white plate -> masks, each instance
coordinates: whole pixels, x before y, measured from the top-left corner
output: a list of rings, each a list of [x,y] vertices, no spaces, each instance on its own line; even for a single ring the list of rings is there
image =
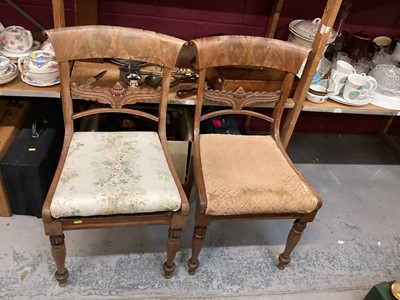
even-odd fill
[[[0,47],[0,54],[9,58],[13,58],[26,57],[30,55],[30,53],[40,48],[40,42],[36,41],[33,41],[33,44],[31,48],[27,51],[19,53],[10,52],[4,49],[1,49]]]
[[[400,95],[396,97],[383,95],[376,92],[375,91],[371,104],[372,104],[379,107],[396,110],[400,110]]]
[[[363,99],[355,100],[350,101],[345,99],[338,95],[334,96],[335,95],[330,95],[329,98],[330,99],[336,102],[347,105],[352,106],[363,106],[369,104],[372,100],[372,98],[367,98]]]
[[[46,87],[55,85],[60,83],[60,81],[58,77],[55,81],[48,83],[43,83],[35,81],[34,81],[28,76],[24,74],[21,74],[21,77],[22,81],[30,85],[40,87]]]

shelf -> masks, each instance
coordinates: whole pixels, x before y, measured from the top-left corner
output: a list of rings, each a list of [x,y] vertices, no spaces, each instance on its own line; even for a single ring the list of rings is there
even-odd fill
[[[363,106],[351,106],[345,105],[329,100],[324,103],[318,104],[305,100],[304,102],[302,111],[337,113],[356,114],[379,115],[385,115],[389,116],[396,115],[400,112],[397,111],[378,107],[371,104]],[[119,78],[119,74],[118,65],[108,62],[102,63],[80,62],[76,62],[74,68],[72,75],[72,82],[76,82],[78,84],[83,84],[86,79],[104,70],[108,70],[106,74],[99,80],[98,84],[104,86],[113,86]],[[176,97],[176,91],[180,89],[190,89],[194,87],[194,85],[190,83],[182,83],[170,89],[169,100],[169,104],[184,105],[195,105],[195,96],[191,96],[186,98],[181,99]],[[295,105],[293,99],[288,99],[286,106],[286,108],[293,108]],[[259,107],[264,107],[266,106],[256,106]],[[270,105],[266,107],[271,107]]]
[[[352,106],[341,104],[331,100],[327,100],[326,102],[318,104],[319,103],[313,103],[307,100],[304,102],[302,111],[315,112],[340,113],[352,114],[375,115],[379,115],[394,116],[399,115],[399,111],[379,107],[372,104],[368,104],[364,106]]]
[[[27,84],[21,80],[20,76],[17,76],[15,79],[8,83],[0,85],[0,96],[19,96],[30,97],[37,98],[35,97],[50,98],[55,98],[60,99],[60,84],[48,87],[38,87],[32,86]]]

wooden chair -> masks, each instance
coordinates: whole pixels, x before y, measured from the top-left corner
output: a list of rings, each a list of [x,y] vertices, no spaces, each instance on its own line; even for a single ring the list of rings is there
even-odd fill
[[[50,236],[51,250],[57,269],[55,276],[61,286],[67,285],[68,272],[65,266],[66,248],[64,242],[64,230],[90,229],[139,225],[169,225],[167,244],[167,259],[163,266],[164,276],[169,279],[175,268],[174,258],[180,246],[181,229],[185,226],[188,210],[188,202],[175,170],[167,147],[166,126],[167,104],[171,72],[184,41],[165,35],[137,29],[107,26],[82,26],[54,29],[46,31],[53,45],[60,68],[61,91],[65,130],[64,144],[56,172],[43,207],[42,216],[46,235]],[[163,67],[163,82],[160,88],[126,88],[115,78],[116,84],[112,87],[79,85],[71,82],[70,69],[72,60],[114,58],[144,61]],[[85,116],[116,113],[131,115],[153,121],[158,131],[77,132],[74,128],[75,121]],[[75,99],[94,101],[102,105],[95,108],[77,112],[74,105]],[[158,115],[154,115],[140,109],[146,102],[155,102],[158,109]]]
[[[281,142],[279,132],[283,110],[295,76],[309,53],[309,49],[283,41],[259,37],[237,36],[222,36],[196,39],[191,42],[197,47],[197,66],[199,70],[199,81],[194,126],[194,172],[198,195],[195,218],[195,225],[192,242],[192,255],[188,262],[189,274],[194,275],[199,265],[199,254],[203,245],[207,228],[211,221],[233,219],[296,219],[289,234],[285,250],[279,257],[278,268],[283,269],[290,260],[290,254],[298,242],[307,222],[312,222],[321,204],[321,200],[317,193],[295,167],[288,156]],[[248,68],[268,68],[284,72],[280,90],[273,92],[247,92],[240,88],[234,91],[224,91],[207,89],[205,81],[207,69],[226,66]],[[201,122],[210,118],[229,114],[256,117],[268,122],[267,135],[201,134]],[[270,115],[247,108],[257,105],[270,105],[274,107]],[[209,103],[226,107],[209,113],[203,109],[203,98]]]

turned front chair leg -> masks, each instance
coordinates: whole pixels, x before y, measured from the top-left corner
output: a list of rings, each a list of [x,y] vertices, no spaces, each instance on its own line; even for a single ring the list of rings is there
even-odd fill
[[[51,250],[52,255],[56,265],[56,270],[55,277],[58,282],[59,282],[59,286],[63,287],[66,286],[68,275],[69,277],[69,273],[68,271],[65,267],[66,249],[64,241],[64,235],[61,235],[57,236],[50,236]]]
[[[199,255],[204,243],[205,236],[207,229],[207,227],[195,227],[192,239],[192,257],[189,259],[188,264],[188,271],[189,275],[193,275],[197,272],[196,271],[199,266]]]
[[[167,244],[167,261],[163,264],[164,276],[166,279],[171,278],[172,275],[175,270],[175,265],[174,261],[176,254],[179,250],[180,249],[180,245],[181,229],[173,229],[169,228]]]
[[[300,222],[300,220],[295,220],[295,221],[290,232],[289,233],[286,245],[284,252],[279,255],[279,262],[277,266],[279,269],[283,270],[285,267],[290,261],[290,255],[293,250],[298,243],[304,230],[306,227],[306,223],[304,222]]]

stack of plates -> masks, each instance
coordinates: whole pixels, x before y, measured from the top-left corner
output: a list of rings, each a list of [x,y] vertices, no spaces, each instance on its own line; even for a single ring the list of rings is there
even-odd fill
[[[289,31],[291,32],[289,36],[288,41],[297,44],[308,47],[311,47],[314,40],[321,20],[320,18],[317,18],[313,20],[296,20],[292,21],[289,25]],[[332,29],[330,36],[328,39],[327,44],[332,43],[335,39],[337,34],[335,30]]]
[[[10,63],[8,68],[6,72],[3,76],[0,77],[0,85],[3,84],[7,83],[11,81],[15,78],[16,78],[18,74],[16,65],[14,63]]]

